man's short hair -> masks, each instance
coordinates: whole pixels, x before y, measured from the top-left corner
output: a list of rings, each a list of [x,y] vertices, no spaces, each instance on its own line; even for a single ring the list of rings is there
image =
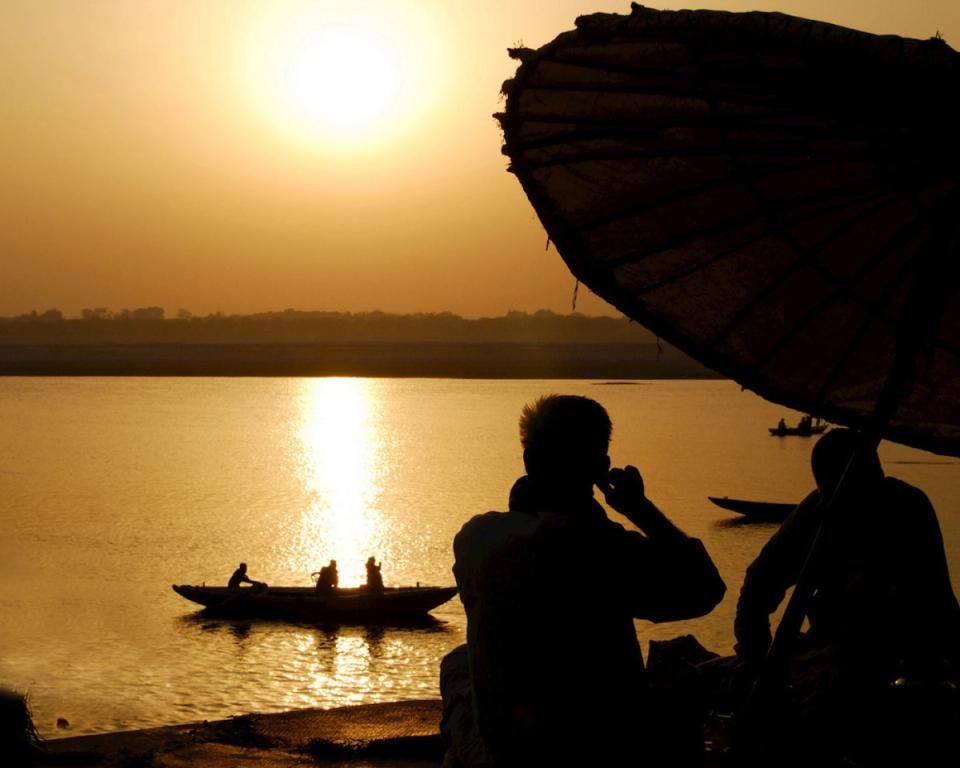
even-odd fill
[[[610,418],[603,406],[592,399],[580,396],[550,394],[524,406],[519,422],[520,440],[525,450],[531,449],[551,452],[598,452],[605,455],[609,446],[612,429]]]

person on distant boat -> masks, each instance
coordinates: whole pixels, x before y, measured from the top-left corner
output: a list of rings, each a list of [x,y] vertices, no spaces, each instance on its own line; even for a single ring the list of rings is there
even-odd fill
[[[373,555],[366,562],[366,589],[371,592],[382,593],[384,588],[381,572],[381,564],[377,563]]]
[[[612,425],[602,405],[586,397],[551,395],[525,407],[519,423],[526,477],[511,490],[509,511],[478,515],[465,524],[454,539],[454,573],[467,617],[467,644],[452,651],[441,663],[441,693],[445,705],[441,730],[449,745],[444,765],[620,765],[636,761],[638,750],[654,751],[651,742],[658,732],[633,619],[637,617],[660,623],[708,614],[723,596],[726,587],[702,544],[678,530],[645,495],[643,479],[636,468],[611,469],[607,453]],[[600,488],[608,503],[642,531],[629,531],[610,520],[594,497],[594,486]]]
[[[327,566],[323,566],[319,572],[316,587],[316,591],[327,593],[334,591],[338,588],[339,578],[336,560],[332,559]]]
[[[329,564],[322,567],[317,575],[316,590],[319,592],[330,592],[332,589],[332,578]]]
[[[785,420],[781,417],[778,423],[777,428],[777,432],[780,434],[786,434],[787,430],[787,426]]]
[[[233,573],[228,582],[228,588],[239,588],[242,583],[248,583],[252,585],[258,584],[247,576],[247,563],[241,562],[238,567]]]
[[[960,607],[951,585],[941,532],[933,505],[921,490],[884,473],[876,452],[853,430],[835,428],[817,441],[810,460],[817,488],[794,510],[748,568],[738,602],[735,621],[736,653],[748,669],[759,667],[771,643],[770,615],[797,581],[826,512],[825,548],[814,573],[815,590],[806,611],[810,629],[797,643],[807,667],[818,672],[806,682],[819,704],[811,709],[820,713],[817,727],[836,720],[848,722],[854,712],[860,717],[885,697],[895,679],[938,681],[957,673],[960,660]]]

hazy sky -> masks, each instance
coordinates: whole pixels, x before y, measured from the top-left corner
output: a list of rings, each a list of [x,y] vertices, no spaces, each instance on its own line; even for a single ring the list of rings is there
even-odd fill
[[[537,47],[572,27],[576,15],[598,11],[628,13],[630,2],[601,0],[395,0],[328,2],[213,0],[1,0],[0,16],[0,316],[57,307],[70,315],[93,306],[186,308],[198,313],[285,309],[451,311],[467,316],[501,314],[509,309],[568,311],[574,282],[554,250],[544,252],[545,234],[500,152],[500,132],[491,114],[500,109],[499,87],[516,69],[504,50],[515,44]],[[925,38],[939,31],[954,48],[960,47],[959,0],[729,0],[698,3],[661,2],[658,6],[781,11],[875,32]],[[611,312],[600,300],[581,291],[577,309],[590,313]]]

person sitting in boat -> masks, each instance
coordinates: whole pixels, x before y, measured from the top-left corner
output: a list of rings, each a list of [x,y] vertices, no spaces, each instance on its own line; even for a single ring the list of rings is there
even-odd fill
[[[381,572],[381,564],[377,563],[374,556],[370,556],[366,562],[366,590],[371,592],[382,593],[384,588]]]
[[[333,591],[338,588],[339,579],[336,560],[332,559],[327,566],[323,566],[319,572],[316,587],[317,591],[328,593]]]
[[[247,576],[247,563],[241,562],[230,578],[227,586],[230,588],[239,588],[242,583],[248,583],[252,585],[258,584]]]
[[[810,434],[811,430],[811,426],[812,420],[809,415],[804,415],[799,421],[797,429],[800,434]]]
[[[738,601],[735,622],[736,652],[747,670],[759,668],[771,644],[770,615],[797,581],[822,522],[824,547],[813,574],[813,592],[805,611],[810,630],[797,641],[796,651],[810,672],[804,680],[794,681],[794,690],[806,689],[808,706],[822,739],[835,738],[833,722],[841,712],[846,724],[855,713],[862,725],[868,716],[896,679],[942,681],[960,661],[960,609],[950,581],[942,536],[934,508],[923,491],[884,473],[875,449],[853,430],[835,428],[817,441],[810,460],[816,487],[794,510],[748,568]]]
[[[527,480],[514,486],[508,511],[479,514],[466,523],[454,539],[454,573],[467,617],[467,641],[441,661],[442,732],[449,746],[445,765],[622,765],[637,761],[638,744],[648,750],[660,727],[651,725],[650,695],[633,618],[661,622],[708,614],[724,595],[725,586],[703,545],[678,530],[645,495],[643,481],[637,468],[611,469],[607,451],[612,428],[602,405],[586,397],[550,395],[525,407],[519,422]],[[609,503],[643,532],[629,531],[609,519],[593,495],[597,485]]]
[[[777,432],[780,434],[786,434],[787,430],[787,426],[784,418],[781,417],[778,423],[777,428]]]

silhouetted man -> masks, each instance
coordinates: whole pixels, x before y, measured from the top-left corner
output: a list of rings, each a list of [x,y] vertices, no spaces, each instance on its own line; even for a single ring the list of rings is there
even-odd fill
[[[924,492],[898,479],[885,476],[875,450],[866,447],[857,432],[836,428],[817,441],[810,460],[817,487],[791,514],[748,568],[738,603],[735,624],[736,652],[750,667],[765,656],[771,641],[769,617],[798,579],[829,500],[835,495],[825,533],[824,550],[815,567],[815,590],[807,611],[810,629],[798,642],[808,678],[794,683],[809,690],[807,701],[813,731],[839,726],[850,733],[858,726],[850,718],[878,717],[875,706],[882,705],[893,681],[941,680],[955,663],[960,645],[960,609],[950,583],[942,536],[934,509]],[[812,733],[833,745],[847,734]]]
[[[321,568],[316,586],[317,592],[331,592],[338,588],[339,578],[336,560],[332,559],[327,566]]]
[[[366,563],[366,589],[371,592],[382,593],[384,588],[381,572],[381,564],[376,563],[375,557],[371,556]]]
[[[239,588],[242,583],[248,583],[252,585],[257,583],[247,577],[247,567],[246,563],[241,562],[238,567],[233,573],[228,582],[228,588]]]
[[[611,470],[607,452],[611,431],[610,419],[600,404],[584,397],[551,395],[525,407],[519,425],[526,476],[511,490],[510,511],[481,514],[465,524],[454,540],[454,572],[467,616],[467,644],[445,658],[441,670],[445,733],[452,742],[446,765],[611,765],[648,747],[650,712],[642,655],[634,627],[634,617],[661,622],[706,615],[721,600],[725,587],[702,543],[683,534],[646,498],[641,474],[633,467]],[[643,532],[629,531],[609,520],[593,496],[594,484],[602,490],[608,503]]]

